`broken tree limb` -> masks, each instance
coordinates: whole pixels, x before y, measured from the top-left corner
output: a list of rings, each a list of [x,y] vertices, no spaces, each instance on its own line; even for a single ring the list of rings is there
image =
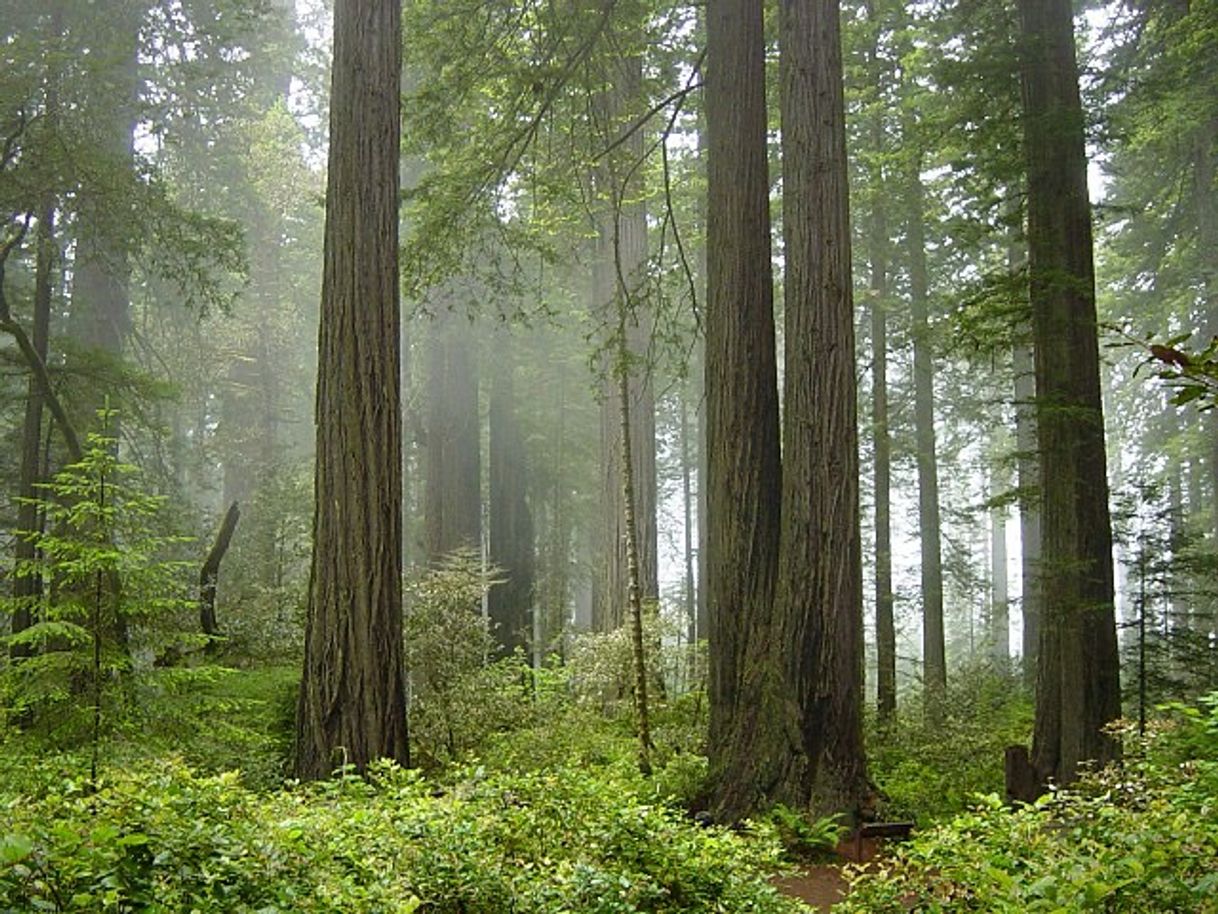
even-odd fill
[[[214,650],[215,640],[220,634],[215,615],[215,603],[219,566],[229,547],[239,519],[239,504],[234,501],[228,509],[215,540],[203,564],[200,576],[200,621],[203,632],[209,639],[207,646],[208,653]]]

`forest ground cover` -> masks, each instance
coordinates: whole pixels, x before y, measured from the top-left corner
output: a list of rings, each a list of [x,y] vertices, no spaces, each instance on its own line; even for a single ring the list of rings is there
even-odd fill
[[[799,903],[777,891],[813,868],[816,852],[839,834],[830,822],[810,822],[784,809],[738,830],[706,828],[687,813],[707,771],[699,745],[705,705],[697,693],[674,700],[657,715],[657,773],[647,780],[637,772],[629,719],[577,698],[568,681],[556,675],[518,693],[521,707],[510,728],[482,733],[475,746],[425,772],[381,766],[367,779],[349,776],[310,786],[284,785],[296,671],[288,665],[222,674],[160,713],[156,740],[133,724],[108,736],[98,790],[90,789],[86,748],[56,752],[34,732],[6,731],[0,774],[0,911],[301,911],[556,912],[799,911]],[[1027,700],[997,677],[977,670],[951,694],[946,718],[932,726],[912,702],[888,728],[872,731],[873,774],[883,797],[882,816],[916,818],[921,835],[866,868],[844,868],[853,885],[839,911],[1140,911],[1213,911],[1218,867],[1218,699],[1194,708],[1177,704],[1144,740],[1127,733],[1124,764],[1029,808],[1011,811],[1000,802],[1002,742],[1027,731]]]

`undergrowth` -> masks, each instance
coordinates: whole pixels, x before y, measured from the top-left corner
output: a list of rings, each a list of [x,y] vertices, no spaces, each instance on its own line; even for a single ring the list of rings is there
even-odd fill
[[[1115,912],[1218,913],[1218,693],[1213,693],[1199,707],[1171,706],[1168,715],[1143,740],[1126,731],[1123,763],[1086,776],[1070,789],[1050,794],[1033,805],[1010,809],[995,793],[975,798],[973,808],[922,834],[874,871],[856,873],[849,901],[834,909],[843,914],[899,914],[912,910],[927,912]]]

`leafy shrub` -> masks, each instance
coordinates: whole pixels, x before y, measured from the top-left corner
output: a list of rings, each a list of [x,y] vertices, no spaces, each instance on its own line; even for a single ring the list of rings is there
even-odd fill
[[[413,758],[429,769],[458,760],[482,745],[492,733],[525,724],[533,713],[533,677],[519,657],[490,662],[496,647],[487,619],[480,611],[482,596],[495,580],[484,573],[478,555],[459,551],[407,583],[407,611],[404,646],[411,693],[410,723]]]
[[[978,798],[974,808],[916,839],[874,873],[857,873],[849,900],[834,911],[883,914],[916,910],[932,912],[1189,912],[1212,914],[1218,910],[1218,815],[1218,698],[1216,694],[1200,707],[1183,712],[1142,742],[1127,734],[1124,764],[1084,778],[1072,789],[1047,796],[1033,806],[1010,809],[994,794]]]
[[[777,895],[762,874],[776,866],[779,850],[774,844],[692,824],[670,807],[641,799],[648,788],[637,775],[609,776],[568,767],[511,775],[467,768],[443,788],[415,773],[385,766],[366,779],[347,778],[261,797],[242,788],[234,775],[201,777],[172,762],[116,776],[90,798],[73,782],[46,783],[39,799],[8,797],[4,804],[4,837],[0,843],[0,910],[263,912],[428,912],[432,914],[499,914],[503,911],[601,914],[751,911],[760,914],[795,912],[799,906]]]

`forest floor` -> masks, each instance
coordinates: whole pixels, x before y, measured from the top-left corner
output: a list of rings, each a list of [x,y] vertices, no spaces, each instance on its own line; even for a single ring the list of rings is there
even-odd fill
[[[849,889],[849,883],[843,872],[845,865],[872,861],[881,851],[880,843],[872,839],[863,839],[861,855],[856,857],[856,846],[853,838],[848,838],[839,843],[830,860],[802,865],[793,872],[774,879],[773,884],[784,894],[802,901],[814,910],[829,912],[833,905],[845,898]]]

